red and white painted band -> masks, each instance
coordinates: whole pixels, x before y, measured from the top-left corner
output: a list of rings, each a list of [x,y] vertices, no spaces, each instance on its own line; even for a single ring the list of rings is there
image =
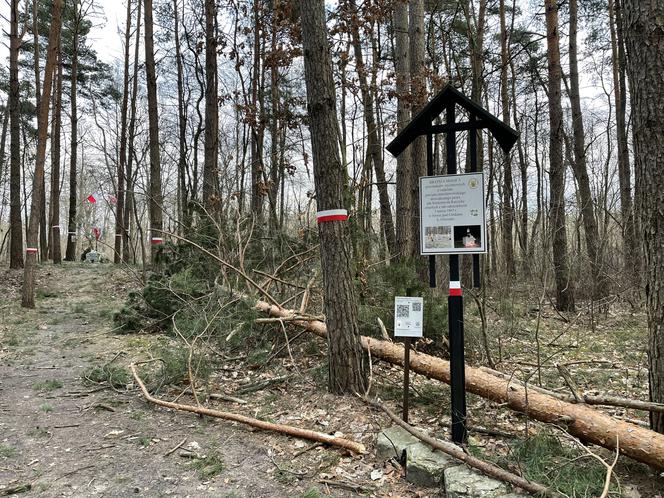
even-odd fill
[[[55,228],[59,229],[62,227],[59,225],[54,225],[51,227],[55,229]]]
[[[27,253],[38,253],[38,248],[31,247],[27,247],[26,250]]]
[[[71,235],[76,235],[77,232],[71,231],[67,233]]]
[[[122,237],[122,234],[115,234],[115,237]]]
[[[460,281],[450,281],[449,291],[449,295],[452,296],[462,296],[462,291]]]
[[[153,244],[161,244],[163,242],[163,238],[159,237],[152,237],[151,242]]]
[[[347,210],[343,209],[333,209],[331,210],[326,210],[317,212],[317,222],[319,223],[333,221],[346,221],[348,218],[348,214]]]

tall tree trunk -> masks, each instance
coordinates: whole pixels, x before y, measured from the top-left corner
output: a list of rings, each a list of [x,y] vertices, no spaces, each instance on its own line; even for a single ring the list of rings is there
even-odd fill
[[[147,85],[149,132],[150,175],[148,207],[150,223],[151,260],[154,264],[158,245],[154,243],[153,238],[163,238],[162,228],[163,224],[161,182],[160,148],[159,139],[159,123],[156,78],[156,71],[154,53],[153,18],[152,0],[144,0],[145,48],[145,61]]]
[[[547,35],[547,46],[549,85],[549,107],[550,137],[549,146],[550,166],[549,170],[550,182],[550,217],[553,261],[556,289],[556,308],[562,311],[573,311],[575,307],[574,300],[574,287],[569,268],[567,248],[566,221],[564,193],[565,187],[565,170],[563,158],[563,117],[561,101],[561,76],[560,53],[558,23],[558,6],[556,0],[545,0]]]
[[[51,168],[50,209],[49,223],[51,236],[49,245],[51,258],[55,264],[60,264],[62,259],[61,249],[60,228],[60,176],[61,126],[62,104],[62,83],[63,73],[62,64],[61,41],[58,45],[58,53],[57,76],[53,102],[54,102],[53,109],[54,116],[51,143]]]
[[[367,132],[367,148],[374,167],[379,196],[381,223],[381,228],[386,240],[388,251],[391,256],[397,254],[397,249],[394,226],[383,161],[382,147],[376,124],[373,95],[370,90],[367,78],[367,69],[364,62],[358,25],[359,14],[355,0],[349,0],[348,23],[350,27],[352,41],[363,104],[363,111]]]
[[[661,210],[664,205],[664,134],[664,86],[661,81],[664,70],[664,4],[659,0],[624,0],[624,12],[623,19],[627,56],[627,71],[631,91],[630,98],[633,120],[634,157],[637,195],[637,205],[645,262],[646,297],[649,332],[649,364],[650,400],[664,403],[664,286],[661,279],[664,274],[664,217]],[[658,432],[664,433],[664,414],[651,412],[650,417],[651,427]]]
[[[397,132],[401,132],[410,120],[410,102],[409,98],[410,84],[410,50],[408,38],[408,9],[407,0],[396,0],[393,18],[393,28],[395,40],[394,47],[394,56],[397,102]],[[411,210],[411,177],[410,173],[411,157],[410,150],[405,150],[397,159],[396,213],[396,238],[400,259],[407,259],[411,257],[413,241],[412,226],[414,222]]]
[[[131,35],[132,13],[132,0],[127,0],[127,6],[124,43],[123,92],[121,107],[120,141],[119,156],[119,160],[117,163],[117,193],[115,237],[114,242],[114,263],[119,264],[122,260],[123,239],[126,228],[124,224],[125,220],[124,212],[125,206],[125,193],[127,153],[127,121],[129,94],[129,62]]]
[[[569,50],[570,78],[570,100],[572,111],[572,118],[574,138],[574,153],[573,168],[578,184],[584,228],[586,245],[591,267],[592,293],[594,299],[600,299],[607,295],[608,290],[603,268],[598,228],[597,223],[587,167],[584,125],[580,102],[578,65],[577,56],[577,29],[578,23],[577,0],[569,0],[570,17]]]
[[[139,62],[139,52],[141,33],[141,17],[142,1],[138,0],[137,4],[136,23],[136,29],[134,49],[134,58],[132,76],[132,82],[131,99],[129,113],[129,122],[127,150],[127,158],[125,175],[126,183],[126,192],[124,204],[123,221],[123,225],[125,229],[123,232],[123,261],[126,263],[130,261],[131,246],[131,238],[132,214],[135,214],[134,177],[133,167],[134,149],[134,144],[136,120],[136,104],[138,92]],[[131,260],[135,263],[135,252]]]
[[[69,194],[68,229],[65,260],[72,262],[77,260],[76,250],[77,246],[78,223],[77,216],[77,174],[78,152],[78,119],[77,98],[79,35],[79,29],[81,17],[81,13],[78,2],[74,2],[74,14],[72,50],[71,63],[71,76],[70,80],[71,84],[70,97],[71,110],[70,159]]]
[[[424,0],[409,0],[409,22],[411,93],[411,97],[413,104],[411,110],[413,118],[427,102],[427,95],[425,67]],[[420,226],[419,213],[419,178],[426,175],[427,156],[426,149],[426,137],[418,137],[412,144],[410,148],[411,160],[410,196],[411,204],[411,215],[413,219],[410,235],[411,239],[408,257],[420,260],[419,233]]]
[[[336,115],[336,98],[326,26],[324,0],[300,0],[302,34],[310,132],[311,136],[317,204],[319,211],[343,208],[346,175],[345,166],[341,164],[338,146],[338,127]],[[324,285],[324,307],[327,318],[329,355],[328,385],[331,393],[347,393],[366,392],[366,365],[360,341],[354,285],[352,279],[348,224],[343,221],[328,221],[319,224],[321,262]]]
[[[520,136],[517,142],[517,147],[519,159],[519,165],[521,189],[521,205],[519,239],[519,243],[521,251],[523,271],[528,274],[530,267],[528,256],[528,190],[528,162],[526,159],[524,141]],[[517,131],[521,132],[521,122],[518,115],[518,108],[516,96],[516,77],[514,64],[512,60],[510,64],[512,80],[511,84],[512,98],[512,107],[514,127]]]
[[[10,34],[10,65],[9,80],[10,86],[8,95],[10,119],[10,253],[10,268],[15,269],[22,268],[24,263],[23,256],[23,234],[21,210],[21,144],[20,121],[20,95],[18,75],[18,62],[21,40],[18,33],[19,0],[12,0],[11,5]]]
[[[33,54],[33,67],[35,78],[35,92],[36,110],[40,108],[41,91],[40,72],[40,52],[38,22],[38,4],[37,0],[33,0],[32,7],[32,22],[33,44],[34,53]],[[47,232],[46,221],[46,208],[45,177],[40,188],[39,209],[39,246],[40,250],[39,254],[41,260],[48,260],[48,254]]]
[[[192,222],[189,207],[189,197],[187,189],[186,177],[187,173],[187,103],[185,102],[184,77],[180,37],[180,25],[178,9],[178,0],[173,0],[174,24],[174,37],[176,54],[178,105],[178,135],[179,139],[178,150],[178,183],[179,199],[180,203],[179,208],[179,220],[186,230],[191,227]]]
[[[276,0],[272,7],[270,31],[270,56],[272,60],[268,63],[270,76],[270,164],[268,196],[269,204],[270,228],[275,233],[280,226],[280,216],[277,212],[277,206],[280,183],[283,173],[283,162],[278,159],[282,154],[279,147],[281,131],[279,125],[280,119],[279,67],[276,59],[278,47],[277,42],[279,31],[280,12],[282,8],[280,0]]]
[[[511,154],[508,152],[503,154],[503,178],[501,220],[502,240],[502,248],[506,271],[510,275],[515,275],[516,271],[514,257],[513,229],[514,225],[513,192],[513,182]],[[506,125],[510,125],[510,116],[508,74],[509,63],[508,42],[508,34],[506,26],[505,0],[499,0],[500,24],[501,54],[500,85],[502,118]]]
[[[622,24],[620,4],[621,0],[609,0],[608,5],[611,37],[614,90],[614,97],[616,113],[617,144],[620,200],[621,204],[621,215],[623,246],[624,268],[626,274],[631,275],[635,284],[640,281],[640,259],[636,253],[641,249],[637,244],[631,187],[631,177],[627,127],[626,122],[626,107],[627,93],[625,77],[626,66],[625,55],[625,47]]]
[[[263,124],[260,118],[262,113],[261,98],[261,39],[260,35],[261,25],[261,0],[254,0],[252,9],[254,18],[253,61],[251,84],[251,114],[250,119],[251,127],[251,211],[256,220],[259,227],[262,216],[263,202],[262,182],[263,170]]]
[[[63,0],[54,0],[53,4],[48,44],[47,59],[45,69],[42,95],[38,112],[38,139],[30,217],[27,234],[27,246],[22,295],[22,306],[28,308],[35,308],[34,294],[35,288],[35,271],[37,260],[37,251],[39,220],[40,215],[39,206],[41,195],[40,189],[44,187],[44,166],[45,162],[50,98],[54,69],[56,64],[61,23],[61,15]]]
[[[203,189],[203,203],[210,216],[220,210],[220,194],[217,189],[219,172],[218,167],[218,128],[217,77],[216,9],[216,0],[205,0],[205,37],[206,41],[205,48],[206,59],[205,64],[206,78],[205,101],[205,119]]]

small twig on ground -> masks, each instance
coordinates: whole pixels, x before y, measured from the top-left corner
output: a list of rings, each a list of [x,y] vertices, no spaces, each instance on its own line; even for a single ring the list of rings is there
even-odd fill
[[[607,463],[602,457],[591,451],[588,447],[572,436],[562,428],[559,428],[564,436],[568,439],[573,442],[579,447],[584,450],[587,455],[597,460],[607,469],[603,491],[599,498],[605,498],[608,496],[612,474],[620,454],[620,442],[618,436],[616,436],[616,452],[612,464]]]
[[[9,496],[14,494],[18,494],[30,491],[32,488],[32,483],[23,483],[11,487],[0,490],[0,496]]]
[[[237,395],[247,394],[262,390],[272,385],[277,384],[284,382],[292,377],[292,375],[286,375],[282,376],[264,380],[254,383],[248,385],[242,386],[233,393]]]
[[[337,487],[360,493],[372,493],[376,491],[374,487],[369,487],[344,481],[338,481],[326,479],[321,479],[317,482],[330,486]]]
[[[187,440],[187,437],[185,437],[180,443],[165,453],[163,456],[166,457],[170,455],[176,451],[181,447],[184,445]]]
[[[55,479],[55,481],[72,475],[78,472],[92,468],[95,468],[95,465],[87,465],[73,470],[62,475]]]
[[[101,403],[98,403],[91,405],[91,408],[96,408],[105,410],[110,412],[114,412],[116,411],[115,408],[112,407],[106,404]]]
[[[318,447],[322,446],[322,443],[318,442],[315,443],[301,450],[293,455],[292,459],[296,459],[297,458],[303,454]]]

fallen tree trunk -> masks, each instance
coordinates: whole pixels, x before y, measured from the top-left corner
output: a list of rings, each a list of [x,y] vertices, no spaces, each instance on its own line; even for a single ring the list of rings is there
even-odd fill
[[[590,405],[609,406],[634,409],[645,411],[664,413],[664,403],[649,402],[620,397],[604,395],[589,395],[580,393],[578,402]],[[528,391],[533,390],[556,398],[571,403],[577,403],[574,397],[545,389],[532,384],[528,384]],[[512,382],[524,386],[524,382],[515,376],[485,367],[480,367],[481,370],[490,374],[504,379],[508,379]]]
[[[365,447],[360,443],[342,438],[335,437],[327,434],[305,429],[280,424],[276,424],[229,412],[224,412],[207,408],[181,404],[163,400],[153,397],[148,391],[137,372],[135,365],[131,363],[130,368],[134,378],[141,390],[145,399],[154,404],[172,409],[190,412],[242,423],[265,430],[287,434],[291,436],[302,438],[343,448],[359,454],[365,453]]]
[[[630,457],[659,469],[664,469],[664,436],[653,431],[611,417],[584,404],[575,404],[564,401],[487,373],[477,368],[465,366],[466,388],[469,392],[502,404],[542,422],[566,425],[568,432],[583,441],[599,445],[612,450],[616,450],[616,441],[620,441],[620,452]],[[450,366],[448,361],[422,353],[410,352],[410,369],[427,377],[450,383]],[[363,336],[362,345],[372,356],[394,364],[404,366],[404,346]],[[259,300],[255,308],[274,317],[292,317],[296,313]],[[326,325],[321,321],[291,321],[322,337],[326,337],[327,333]]]

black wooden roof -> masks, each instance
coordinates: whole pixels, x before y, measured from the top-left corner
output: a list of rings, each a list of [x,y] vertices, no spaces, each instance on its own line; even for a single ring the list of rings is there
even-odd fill
[[[450,84],[446,84],[440,92],[431,100],[389,144],[386,149],[395,157],[399,155],[419,136],[438,132],[432,127],[433,120],[451,105],[458,105],[465,109],[469,114],[477,120],[477,128],[488,128],[503,150],[509,152],[518,139],[518,133],[509,126],[454,88]]]

